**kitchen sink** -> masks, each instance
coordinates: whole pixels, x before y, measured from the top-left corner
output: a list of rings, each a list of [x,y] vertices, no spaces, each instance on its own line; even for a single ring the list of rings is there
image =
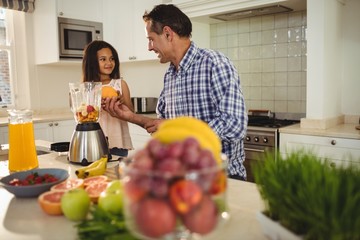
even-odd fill
[[[0,150],[0,161],[3,161],[8,160],[8,150]],[[50,151],[38,150],[36,150],[36,152],[38,156],[46,154],[51,153]]]

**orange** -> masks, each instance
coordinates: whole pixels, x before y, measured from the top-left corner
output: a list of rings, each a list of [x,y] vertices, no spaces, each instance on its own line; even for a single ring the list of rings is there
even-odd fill
[[[51,187],[51,190],[54,191],[54,190],[56,191],[60,190],[63,191],[67,191],[71,189],[79,188],[83,188],[84,186],[84,180],[82,179],[68,179],[64,181]]]
[[[98,181],[100,182],[95,182],[89,185],[85,188],[85,190],[88,194],[90,198],[93,203],[97,203],[101,193],[106,190],[108,183],[107,181]]]
[[[118,95],[117,91],[112,87],[110,86],[103,86],[102,89],[102,98],[106,98],[117,97]]]
[[[61,198],[64,194],[67,191],[63,190],[62,191],[58,190],[60,191],[48,191],[41,194],[38,198],[38,203],[39,203],[42,210],[46,213],[50,215],[62,215],[63,213],[61,207]]]
[[[106,182],[108,181],[108,177],[104,175],[97,175],[99,176],[95,176],[89,177],[84,179],[84,186],[85,188],[90,185],[94,183],[102,182]]]

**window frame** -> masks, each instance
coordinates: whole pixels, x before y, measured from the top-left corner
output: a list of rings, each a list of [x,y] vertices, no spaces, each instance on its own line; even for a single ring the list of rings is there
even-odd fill
[[[11,10],[3,8],[4,9],[0,9],[5,12],[5,18],[6,37],[6,41],[5,45],[1,44],[0,45],[0,50],[7,51],[8,53],[9,74],[10,84],[9,82],[11,94],[11,103],[9,104],[5,104],[0,102],[0,109],[6,109],[15,108],[16,104],[16,82],[17,84],[16,75],[16,68],[15,47],[15,40],[13,16],[13,10]]]

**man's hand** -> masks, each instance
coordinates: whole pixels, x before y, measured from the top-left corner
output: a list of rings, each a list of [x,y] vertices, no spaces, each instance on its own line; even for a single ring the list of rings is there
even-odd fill
[[[103,109],[108,112],[111,116],[116,117],[123,120],[128,121],[131,117],[133,113],[121,100],[123,98],[114,97],[112,98],[103,98],[101,104]]]
[[[157,131],[158,127],[164,120],[165,119],[151,119],[151,120],[146,122],[144,126],[144,127],[147,131],[149,133],[153,133]]]

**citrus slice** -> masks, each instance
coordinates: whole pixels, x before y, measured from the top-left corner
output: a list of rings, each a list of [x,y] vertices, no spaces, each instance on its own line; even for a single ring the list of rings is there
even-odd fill
[[[84,184],[84,180],[82,179],[67,179],[67,180],[53,186],[51,188],[52,191],[56,191],[60,190],[63,191],[67,191],[71,189],[79,188],[83,188]]]
[[[117,97],[118,95],[117,91],[112,87],[110,86],[103,86],[102,89],[102,98],[106,98]]]
[[[94,183],[102,182],[106,182],[108,181],[108,177],[104,175],[100,175],[96,176],[90,177],[84,179],[84,186],[85,188],[90,185]]]
[[[38,197],[38,201],[41,208],[44,212],[50,215],[62,215],[63,213],[61,207],[61,198],[64,194],[67,191],[63,190],[58,190],[60,191],[48,191],[43,193]]]
[[[90,198],[93,203],[97,203],[100,195],[107,187],[108,183],[107,181],[99,181],[101,182],[96,182],[89,185],[85,188],[85,190],[89,195]]]

